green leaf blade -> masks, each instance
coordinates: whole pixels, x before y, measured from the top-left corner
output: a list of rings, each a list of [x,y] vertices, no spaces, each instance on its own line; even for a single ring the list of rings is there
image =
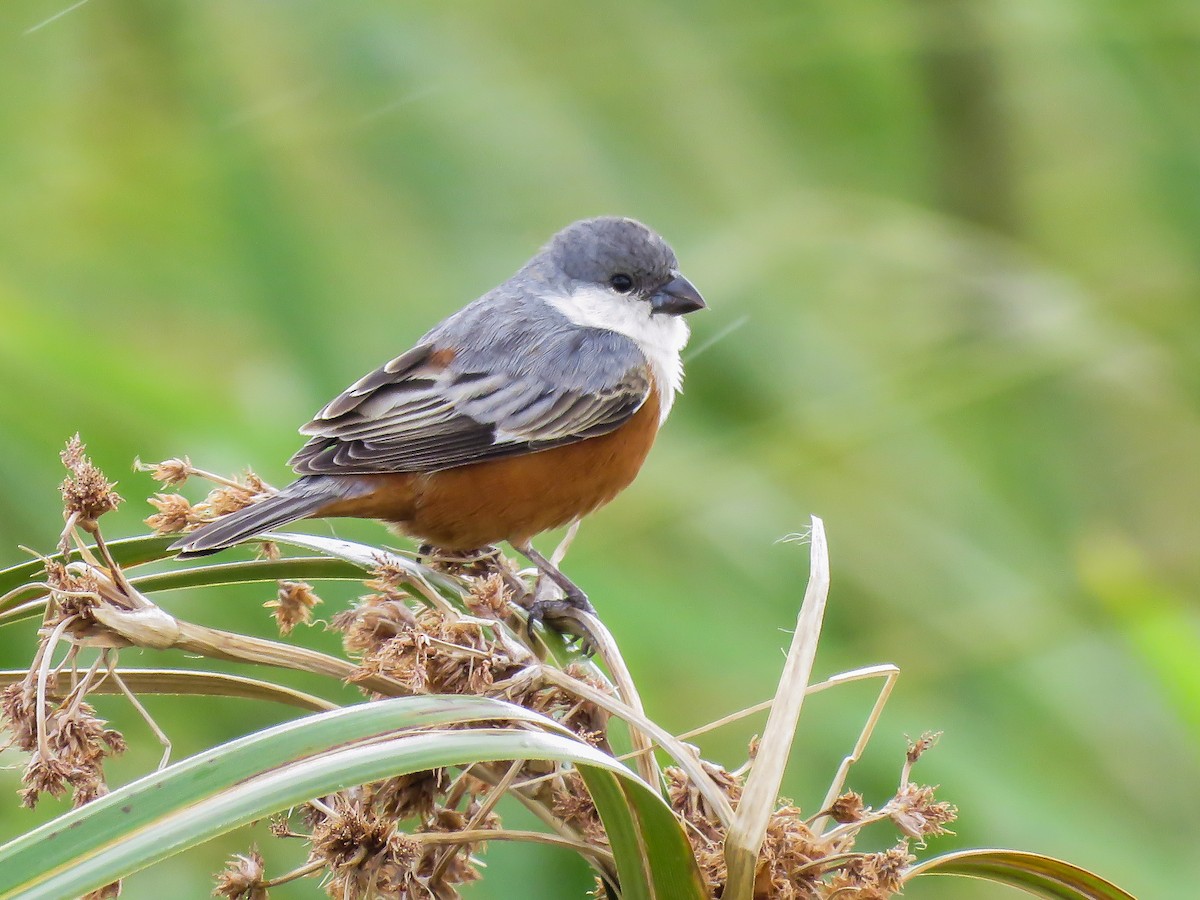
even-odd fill
[[[1067,862],[1040,854],[1022,851],[989,849],[978,849],[949,853],[924,862],[910,869],[905,878],[905,882],[922,875],[952,875],[975,878],[1013,887],[1033,895],[1056,900],[1137,900],[1132,895],[1096,874]]]
[[[687,840],[667,806],[651,788],[610,757],[570,735],[552,721],[520,707],[481,697],[399,697],[313,716],[228,743],[143,778],[0,847],[0,898],[58,898],[87,892],[241,825],[314,797],[397,774],[471,762],[516,759],[558,760],[578,765],[586,781],[600,785],[595,799],[605,821],[619,822],[617,834],[622,847],[618,870],[630,873],[626,897],[703,899],[691,854],[678,855]],[[473,729],[395,734],[397,730],[484,721],[525,721],[546,730]],[[675,856],[659,866],[659,846],[674,846]],[[640,836],[631,832],[651,823]]]

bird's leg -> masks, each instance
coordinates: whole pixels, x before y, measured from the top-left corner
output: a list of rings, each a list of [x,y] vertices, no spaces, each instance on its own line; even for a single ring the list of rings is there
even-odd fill
[[[521,544],[513,544],[514,548],[533,563],[541,574],[563,590],[565,596],[563,600],[535,599],[530,605],[528,615],[528,626],[531,630],[538,622],[555,622],[557,631],[571,633],[583,639],[585,646],[593,643],[585,625],[570,613],[577,612],[595,614],[594,608],[583,591],[568,578],[552,563],[526,542]]]
[[[566,603],[581,611],[594,614],[595,610],[584,592],[576,585],[551,562],[528,543],[513,545],[515,549],[533,563],[542,575],[546,577],[563,590]]]

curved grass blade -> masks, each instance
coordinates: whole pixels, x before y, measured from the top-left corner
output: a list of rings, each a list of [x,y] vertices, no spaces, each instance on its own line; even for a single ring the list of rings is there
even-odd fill
[[[20,836],[0,847],[0,897],[9,896],[15,885],[35,877],[39,869],[67,865],[80,847],[103,845],[114,826],[111,818],[101,822],[94,817],[97,811],[131,806],[119,828],[140,828],[175,809],[181,808],[236,785],[243,779],[352,742],[390,734],[398,730],[486,720],[533,721],[548,729],[563,731],[551,721],[516,705],[484,698],[422,696],[362,704],[287,722],[205,751],[115,790],[109,795]],[[70,830],[71,841],[54,840]],[[136,812],[129,801],[138,798]]]
[[[258,679],[215,672],[170,669],[116,668],[116,672],[133,693],[147,694],[220,696],[270,701],[311,711],[322,711],[336,709],[338,705],[310,694]],[[24,680],[28,675],[28,670],[0,670],[0,688]],[[105,680],[90,689],[88,693],[111,694],[122,694],[120,687],[113,681]],[[47,690],[48,696],[54,699],[62,699],[66,694],[62,691]]]
[[[131,578],[130,582],[144,592],[272,581],[281,579],[342,580],[362,580],[362,568],[342,559],[323,556],[319,557],[296,557],[273,560],[264,559],[215,564],[152,574]]]
[[[361,580],[364,573],[360,568],[344,560],[331,557],[294,557],[280,560],[252,560],[217,564],[131,577],[130,582],[145,593],[167,590],[222,586],[276,581],[280,579],[329,580]],[[7,624],[40,615],[44,608],[46,591],[35,585],[30,585],[30,589],[14,595],[24,601],[0,612],[0,624]]]
[[[271,532],[258,537],[278,543],[320,552],[349,562],[368,572],[376,568],[383,560],[412,574],[414,580],[421,581],[437,589],[439,593],[450,600],[457,601],[461,599],[464,589],[460,583],[445,575],[404,556],[379,548],[347,540],[303,533],[287,532]]]
[[[755,890],[754,880],[758,857],[765,837],[770,815],[774,811],[800,713],[807,691],[821,630],[830,580],[827,543],[822,519],[812,516],[810,545],[810,575],[785,665],[754,763],[725,841],[725,854],[729,874],[724,896],[730,900],[751,900]]]
[[[129,568],[167,558],[173,555],[166,550],[178,536],[164,535],[145,535],[139,537],[115,540],[106,544],[116,563],[121,566]],[[0,612],[18,605],[22,602],[41,595],[43,589],[31,583],[25,591],[18,590],[22,585],[39,579],[45,570],[41,560],[35,559],[0,570],[0,597],[4,598],[0,603]],[[62,561],[64,555],[56,553],[46,555],[48,559]],[[89,550],[96,554],[98,548],[94,545],[90,545]]]
[[[542,759],[576,763],[597,789],[596,801],[606,825],[611,822],[613,845],[624,856],[637,847],[640,860],[619,860],[623,897],[638,900],[703,898],[695,866],[680,825],[655,792],[613,759],[563,731],[550,720],[511,704],[474,697],[412,697],[374,703],[309,717],[219,747],[138,780],[89,805],[73,811],[0,848],[0,898],[55,898],[82,894],[234,828],[316,796],[402,773],[487,760]],[[396,728],[421,728],[488,719],[535,722],[548,731],[482,729],[394,734]]]
[[[1059,900],[1137,900],[1133,896],[1095,873],[1061,860],[1035,853],[1011,850],[979,849],[953,852],[926,861],[909,869],[904,878],[905,882],[922,875],[954,875],[979,879],[1016,888],[1036,896]]]
[[[674,815],[662,816],[663,801],[641,781],[616,776],[613,771],[578,765],[579,770],[599,811],[617,863],[623,900],[640,897],[680,899],[709,897],[686,835]]]

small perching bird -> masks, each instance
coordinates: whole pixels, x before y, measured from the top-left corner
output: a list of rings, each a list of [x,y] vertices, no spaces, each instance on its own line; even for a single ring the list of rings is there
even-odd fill
[[[310,439],[289,461],[300,478],[283,489],[183,537],[172,546],[184,557],[212,553],[301,518],[348,517],[384,519],[406,534],[448,551],[464,551],[506,541],[562,589],[572,607],[592,611],[585,594],[530,544],[534,536],[577,520],[608,502],[633,482],[683,382],[681,352],[690,334],[682,316],[706,306],[698,290],[679,273],[675,253],[657,233],[630,218],[602,217],[579,221],[562,230],[514,276],[437,325],[412,348],[347,388],[300,430]]]

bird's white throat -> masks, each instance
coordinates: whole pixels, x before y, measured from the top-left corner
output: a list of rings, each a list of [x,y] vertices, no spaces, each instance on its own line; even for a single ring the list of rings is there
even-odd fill
[[[545,299],[575,324],[609,330],[623,335],[634,341],[650,363],[660,395],[660,423],[665,420],[673,404],[675,396],[682,388],[683,368],[680,354],[689,337],[689,329],[682,316],[652,313],[648,302],[633,295],[623,295],[604,288],[589,286]]]

